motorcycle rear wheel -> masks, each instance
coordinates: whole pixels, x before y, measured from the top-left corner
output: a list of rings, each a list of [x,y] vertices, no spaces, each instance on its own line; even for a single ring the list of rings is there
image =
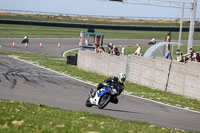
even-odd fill
[[[106,105],[107,107],[107,105],[111,100],[111,95],[107,93],[103,95],[99,100],[99,106],[98,104],[99,109],[103,109]]]

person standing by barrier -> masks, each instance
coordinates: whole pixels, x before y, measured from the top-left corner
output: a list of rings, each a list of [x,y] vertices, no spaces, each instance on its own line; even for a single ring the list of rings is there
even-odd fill
[[[165,38],[165,42],[171,42],[171,32],[168,32],[168,33]],[[166,47],[167,48],[170,50],[170,44],[167,44]]]
[[[104,51],[101,45],[97,48],[97,53],[101,53],[104,52]]]
[[[125,55],[125,46],[122,45],[122,49],[121,54],[124,55]]]
[[[142,56],[141,50],[142,48],[140,44],[136,44],[137,48],[135,52],[134,51],[134,55],[141,56]]]
[[[172,60],[172,57],[171,52],[167,46],[165,52],[165,57],[163,58],[167,59]]]
[[[106,46],[108,46],[108,51],[109,49],[108,54],[113,54],[113,43],[110,43]]]
[[[194,51],[191,47],[189,50],[189,53],[184,55],[183,54],[184,60],[185,62],[192,61],[194,61],[195,57],[194,56]]]
[[[113,48],[113,54],[119,56],[120,54],[120,53],[117,47],[114,45]]]
[[[176,52],[177,58],[177,62],[184,62],[183,58],[182,53],[179,48],[178,50],[177,48]]]
[[[199,52],[196,52],[195,61],[196,62],[200,62],[200,59]]]

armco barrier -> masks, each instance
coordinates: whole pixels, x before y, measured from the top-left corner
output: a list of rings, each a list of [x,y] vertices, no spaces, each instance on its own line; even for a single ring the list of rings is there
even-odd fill
[[[110,76],[117,75],[122,72],[127,74],[129,81],[137,84],[157,89],[187,96],[188,97],[196,99],[200,99],[200,73],[199,69],[200,67],[200,63],[188,63],[184,64],[169,60],[160,58],[153,59],[149,59],[132,55],[133,56],[124,56],[122,55],[118,56],[110,55],[106,53],[98,54],[93,51],[85,51],[79,50],[78,57],[78,67],[85,70],[95,72],[104,75]]]
[[[0,20],[0,24],[12,24],[27,25],[44,26],[61,27],[78,28],[87,28],[98,29],[115,30],[129,30],[146,31],[168,31],[177,32],[179,31],[179,27],[161,27],[155,26],[157,27],[151,26],[131,26],[109,25],[88,24],[84,24],[66,23],[62,23],[50,22],[32,21],[13,20],[12,20]],[[188,32],[189,30],[189,28],[185,27],[183,27],[182,31],[184,32]],[[200,32],[200,28],[195,28],[195,32]]]

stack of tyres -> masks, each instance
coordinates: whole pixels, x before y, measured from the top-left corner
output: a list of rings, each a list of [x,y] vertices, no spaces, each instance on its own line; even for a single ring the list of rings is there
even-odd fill
[[[74,56],[67,56],[67,62],[66,60],[67,64],[73,65],[77,65],[77,54]]]

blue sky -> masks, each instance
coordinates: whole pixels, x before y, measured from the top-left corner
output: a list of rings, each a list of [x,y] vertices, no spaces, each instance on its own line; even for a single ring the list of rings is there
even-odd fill
[[[100,0],[47,0],[16,0],[14,3],[14,0],[1,0],[0,9],[21,10],[35,11],[54,12],[70,14],[74,14],[93,15],[114,16],[123,16],[144,17],[173,17],[177,18],[181,16],[181,9],[155,7],[151,6],[145,6],[129,4],[114,2],[104,2]],[[185,14],[184,17],[186,18],[190,18],[191,12],[190,10],[185,10]],[[198,1],[197,14],[197,18],[200,18],[200,1]]]

